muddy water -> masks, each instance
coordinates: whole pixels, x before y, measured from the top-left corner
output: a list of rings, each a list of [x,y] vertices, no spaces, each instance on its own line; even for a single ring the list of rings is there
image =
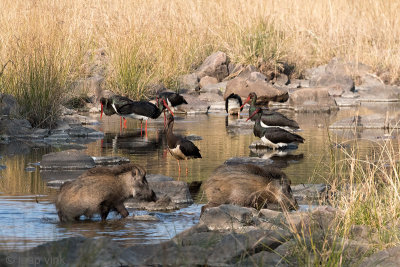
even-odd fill
[[[126,245],[161,242],[170,238],[197,223],[201,206],[205,200],[200,195],[194,196],[196,204],[174,212],[149,212],[160,220],[156,221],[135,221],[130,218],[122,220],[112,213],[106,223],[102,223],[98,217],[91,221],[86,221],[67,225],[59,223],[53,202],[56,190],[48,187],[37,166],[44,154],[65,149],[39,145],[33,148],[29,147],[22,141],[11,145],[0,145],[0,250],[23,250],[45,242],[73,236],[97,237],[106,236]],[[128,120],[128,130],[120,130],[119,118],[115,116],[103,118],[100,124],[91,127],[105,132],[105,139],[86,144],[86,153],[92,156],[123,156],[146,167],[148,173],[159,173],[178,179],[190,181],[205,180],[213,169],[229,158],[246,156],[272,158],[271,153],[261,155],[247,148],[257,138],[253,136],[252,129],[240,130],[228,126],[236,119],[221,114],[210,114],[184,117],[177,115],[174,129],[176,134],[193,135],[203,140],[192,141],[200,148],[203,159],[189,160],[188,165],[189,173],[179,175],[177,163],[166,150],[166,140],[163,131],[163,118],[148,123],[148,137],[140,136],[140,122]],[[294,184],[316,182],[324,182],[328,172],[327,167],[332,150],[332,144],[351,144],[350,138],[363,138],[357,143],[361,154],[368,154],[373,147],[383,140],[385,132],[379,130],[356,133],[350,130],[339,132],[328,131],[327,126],[337,120],[354,114],[355,110],[349,109],[333,114],[301,114],[287,113],[287,115],[297,120],[302,128],[301,134],[306,140],[298,149],[290,152],[291,156],[284,158],[273,158],[284,170]],[[389,111],[394,112],[397,105],[383,105],[358,108],[359,115]],[[149,214],[148,212],[129,210],[136,215]],[[332,151],[340,154],[341,146],[337,145]],[[185,170],[185,162],[181,167]]]

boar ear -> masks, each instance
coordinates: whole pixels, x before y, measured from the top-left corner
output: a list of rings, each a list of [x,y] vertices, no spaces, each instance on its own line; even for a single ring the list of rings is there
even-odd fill
[[[144,168],[140,166],[136,166],[135,171],[135,176],[139,176],[143,178],[144,176],[145,178],[146,172]]]

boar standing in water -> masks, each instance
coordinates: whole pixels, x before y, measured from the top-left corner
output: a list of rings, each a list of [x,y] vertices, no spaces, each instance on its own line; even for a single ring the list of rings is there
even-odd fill
[[[296,209],[298,206],[296,201],[291,194],[290,181],[282,171],[273,167],[264,168],[251,164],[241,164],[239,165],[223,165],[219,167],[214,171],[209,179],[204,183],[203,188],[208,200],[207,205],[203,206],[202,211],[210,207],[218,206],[222,204],[233,204],[242,206],[251,207],[258,209],[265,208],[271,203],[278,204],[284,209]]]
[[[150,201],[156,201],[155,193],[149,187],[145,176],[146,172],[143,168],[134,164],[130,163],[117,166],[109,167],[96,167],[85,172],[74,181],[64,183],[61,187],[55,203],[59,218],[61,222],[78,220],[82,214],[89,218],[96,214],[100,214],[103,221],[106,219],[110,211],[117,211],[122,217],[126,218],[129,214],[123,202],[132,197]]]

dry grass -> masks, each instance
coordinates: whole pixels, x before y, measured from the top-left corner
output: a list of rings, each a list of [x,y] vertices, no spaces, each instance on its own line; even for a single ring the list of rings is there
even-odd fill
[[[61,84],[64,93],[69,91],[68,81],[73,81],[80,77],[93,75],[93,62],[85,62],[88,50],[105,49],[109,59],[106,88],[121,91],[139,99],[146,95],[146,85],[156,82],[164,82],[167,87],[175,88],[177,76],[190,71],[201,63],[203,59],[213,51],[224,50],[234,62],[257,64],[262,61],[272,68],[278,68],[282,61],[295,65],[296,69],[295,75],[300,75],[305,68],[325,63],[335,56],[349,60],[369,64],[378,72],[390,71],[390,82],[398,82],[400,75],[400,40],[400,18],[397,14],[400,2],[392,0],[362,0],[350,1],[344,0],[330,1],[298,0],[204,1],[191,0],[185,1],[139,0],[135,1],[75,0],[71,1],[33,0],[2,0],[0,7],[0,64],[12,59],[16,64],[9,64],[0,80],[0,91],[13,93],[15,87],[6,76],[14,76],[24,71],[20,65],[24,58],[33,56],[34,52],[43,48],[58,56],[63,65],[59,70],[67,82]],[[135,71],[135,76],[126,74]]]
[[[306,227],[300,231],[292,228],[297,245],[295,252],[298,261],[307,266],[347,266],[358,265],[362,256],[367,256],[374,251],[380,250],[399,245],[400,241],[400,180],[399,173],[400,145],[396,139],[389,139],[381,142],[372,142],[370,151],[359,151],[364,147],[358,145],[359,140],[348,141],[352,144],[349,148],[336,149],[332,147],[332,155],[330,165],[325,167],[330,170],[330,176],[326,181],[331,187],[328,201],[320,204],[327,204],[339,209],[343,213],[335,218],[328,229],[321,232],[321,227]],[[365,255],[358,253],[353,249],[347,250],[347,240],[353,240],[360,237],[354,234],[351,230],[354,225],[360,225],[367,229],[367,236],[362,238],[371,246]]]

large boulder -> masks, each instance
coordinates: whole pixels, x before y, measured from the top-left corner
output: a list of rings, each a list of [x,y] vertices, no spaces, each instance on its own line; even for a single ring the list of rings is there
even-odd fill
[[[329,112],[334,111],[339,109],[333,97],[329,93],[329,88],[323,87],[325,88],[307,88],[299,89],[293,92],[290,96],[289,105],[293,107],[295,111],[300,112]]]
[[[228,68],[229,60],[227,56],[224,52],[218,51],[207,57],[202,64],[196,71],[196,73],[199,79],[204,78],[202,77],[208,76],[216,78],[218,81],[222,81],[223,79],[229,75]]]
[[[262,104],[271,101],[280,102],[284,102],[288,100],[289,96],[288,91],[284,89],[277,88],[270,84],[265,76],[259,72],[251,72],[248,76],[244,75],[240,75],[233,79],[228,81],[224,95],[224,100],[232,93],[238,94],[241,97],[246,99],[250,92],[255,92],[257,95],[257,103]]]
[[[180,89],[185,90],[191,91],[195,91],[199,90],[199,78],[197,74],[195,73],[191,73],[193,74],[188,74],[178,77],[178,85]]]
[[[328,64],[324,66],[320,66],[316,68],[306,71],[306,75],[310,80],[310,87],[326,87],[333,90],[336,93],[334,94],[339,96],[345,92],[354,91],[355,89],[355,83],[351,75],[354,73],[355,66],[352,64],[346,63],[340,59],[334,57]]]

